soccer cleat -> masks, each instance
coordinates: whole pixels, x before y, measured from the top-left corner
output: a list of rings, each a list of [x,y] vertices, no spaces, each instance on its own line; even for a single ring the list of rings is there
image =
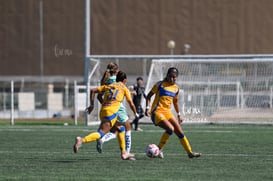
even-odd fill
[[[164,157],[164,155],[162,151],[160,151],[158,156],[157,157],[161,159],[165,158]]]
[[[78,137],[75,138],[75,143],[73,147],[74,153],[77,153],[79,148],[80,146],[81,148],[82,142],[82,138],[78,136]]]
[[[134,131],[138,131],[142,132],[144,130],[140,128],[138,128]]]
[[[196,158],[201,156],[201,153],[191,152],[193,153],[188,154],[189,159],[190,158],[192,158],[196,157]]]
[[[100,139],[98,140],[97,141],[96,148],[99,153],[102,153],[103,143],[101,139]]]
[[[133,154],[129,154],[131,153],[127,154],[129,153],[122,153],[121,156],[122,159],[125,160],[135,160],[135,155]]]
[[[132,160],[133,161],[137,159],[134,157],[132,157],[127,160]]]

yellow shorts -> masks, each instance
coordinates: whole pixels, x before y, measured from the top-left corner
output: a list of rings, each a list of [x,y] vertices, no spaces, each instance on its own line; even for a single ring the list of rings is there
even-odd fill
[[[167,120],[167,121],[173,118],[174,118],[174,117],[171,111],[156,111],[154,112],[153,112],[151,117],[152,121],[155,125],[157,125],[162,121]]]
[[[115,113],[111,112],[107,110],[101,110],[100,113],[100,120],[103,121],[109,121],[111,122],[111,126],[112,128],[115,124],[117,120],[118,113],[117,112]]]

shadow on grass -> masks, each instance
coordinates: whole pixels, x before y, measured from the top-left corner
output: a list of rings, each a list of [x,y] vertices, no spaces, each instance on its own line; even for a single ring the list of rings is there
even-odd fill
[[[91,161],[91,159],[78,159],[74,160],[48,160],[48,162],[63,163],[73,163],[87,161]]]

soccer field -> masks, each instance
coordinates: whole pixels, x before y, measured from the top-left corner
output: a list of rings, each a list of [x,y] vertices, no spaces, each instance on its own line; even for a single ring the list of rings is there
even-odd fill
[[[204,181],[209,180],[236,180],[240,181],[245,180],[273,180],[273,126],[265,125],[184,125],[183,128],[194,150],[203,153],[202,157],[195,159],[189,159],[174,134],[171,138],[164,149],[164,159],[148,158],[144,153],[146,145],[150,143],[158,143],[162,132],[160,128],[149,125],[140,125],[145,130],[142,132],[132,132],[132,153],[136,154],[136,161],[130,161],[121,160],[118,147],[117,140],[112,141],[104,144],[104,152],[101,154],[96,152],[95,143],[86,144],[81,147],[78,154],[74,154],[72,151],[75,136],[79,135],[82,136],[86,135],[91,131],[95,131],[97,126],[86,127],[82,126],[35,125],[17,125],[13,126],[1,125],[0,130],[1,145],[0,152],[0,180],[78,180],[122,180],[126,181],[131,180],[200,180]]]

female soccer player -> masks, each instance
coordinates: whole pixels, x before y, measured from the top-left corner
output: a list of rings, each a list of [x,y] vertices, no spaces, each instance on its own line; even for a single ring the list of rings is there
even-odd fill
[[[131,147],[131,129],[130,122],[129,118],[127,114],[126,107],[125,107],[122,102],[118,111],[117,123],[119,127],[125,126],[125,138],[126,152],[129,153],[130,153]],[[119,68],[117,64],[112,62],[107,65],[107,69],[104,74],[101,80],[101,85],[108,85],[116,82],[116,76],[119,70]],[[102,152],[103,143],[111,140],[116,138],[116,129],[113,129],[102,138],[97,141],[97,150],[99,153],[103,153]],[[97,97],[100,103],[102,104],[103,100],[103,93],[99,93]]]
[[[161,138],[158,146],[160,150],[159,158],[163,158],[163,154],[162,149],[170,137],[174,132],[178,137],[182,146],[183,146],[187,153],[189,158],[200,157],[202,154],[193,152],[192,151],[190,144],[187,138],[184,134],[180,125],[182,122],[182,117],[180,112],[180,108],[178,103],[178,99],[179,87],[175,83],[178,76],[178,70],[174,67],[169,68],[166,76],[163,81],[157,82],[152,88],[148,94],[146,100],[146,108],[145,115],[150,116],[155,126],[159,126],[165,130]],[[178,121],[172,113],[171,111],[171,107],[172,103],[174,107],[178,117]],[[150,102],[151,98],[155,93],[155,97],[151,109],[150,108]]]
[[[125,97],[132,111],[137,115],[136,109],[134,105],[129,91],[127,87],[126,88],[126,83],[127,77],[125,73],[120,70],[117,75],[116,83],[100,86],[96,88],[91,89],[90,94],[90,105],[87,109],[89,115],[93,111],[94,105],[95,94],[104,92],[104,95],[101,109],[100,114],[101,123],[99,127],[98,131],[90,133],[90,134],[82,138],[81,136],[76,137],[75,143],[73,147],[75,153],[77,153],[80,146],[83,144],[95,141],[101,138],[110,131],[110,130],[115,124],[117,120],[117,116],[120,105],[124,98]],[[118,139],[119,144],[121,151],[121,158],[125,160],[134,158],[134,155],[126,153],[125,144],[124,126],[119,130]]]

